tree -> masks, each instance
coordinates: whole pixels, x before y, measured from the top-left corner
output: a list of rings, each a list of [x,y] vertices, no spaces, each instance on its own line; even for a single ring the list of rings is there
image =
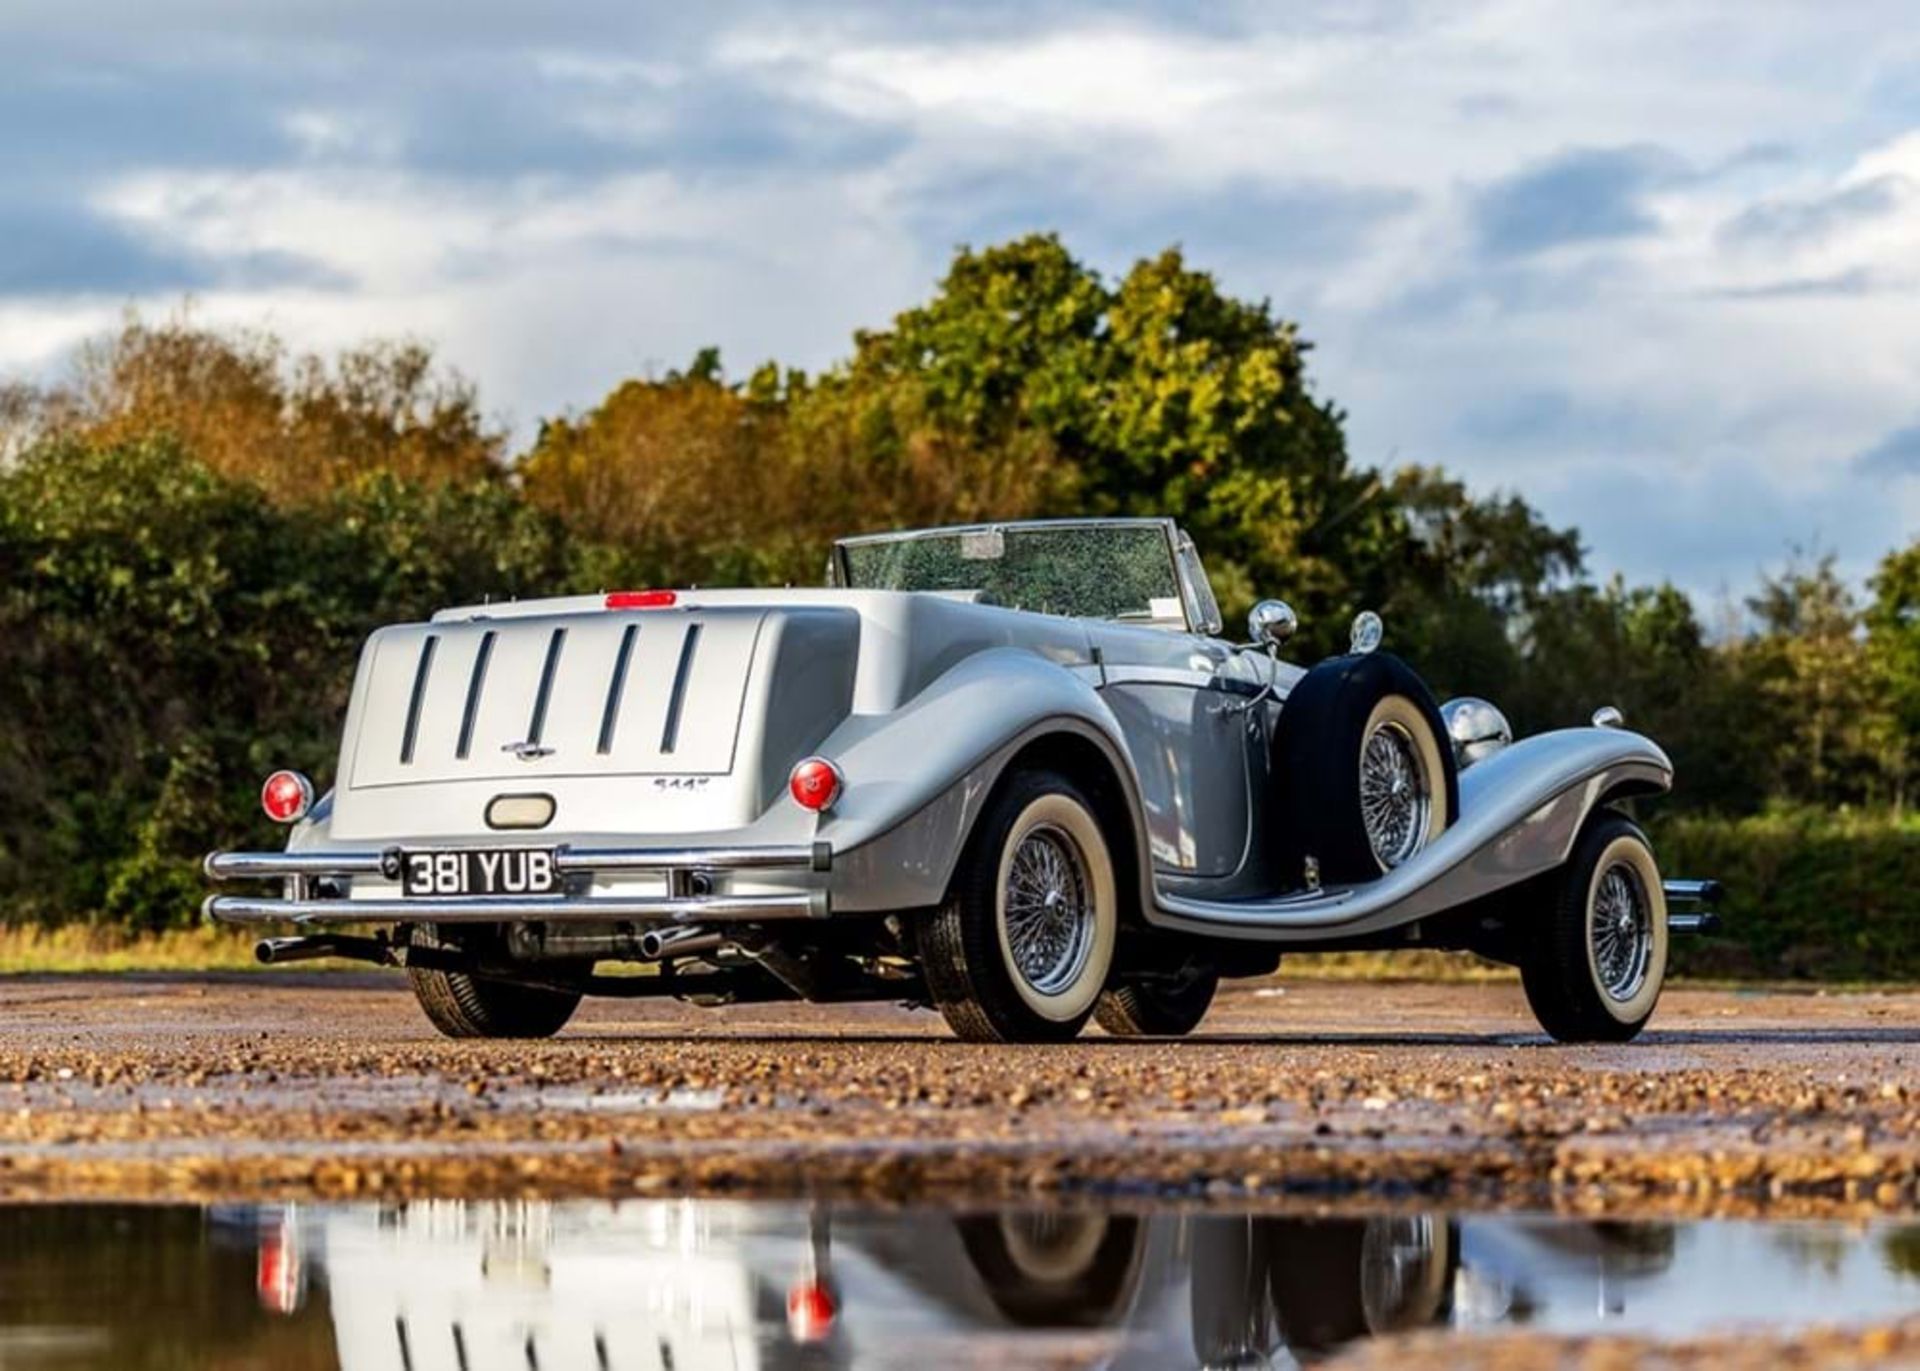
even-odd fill
[[[431,349],[417,342],[377,342],[345,350],[330,362],[312,354],[294,355],[271,332],[205,329],[182,316],[154,326],[131,314],[118,333],[82,348],[71,383],[34,392],[17,391],[0,413],[0,453],[10,437],[16,447],[47,440],[70,440],[103,447],[169,437],[212,471],[254,484],[279,504],[314,499],[369,472],[385,472],[416,484],[501,479],[505,434],[482,419],[471,383],[435,364]]]
[[[1861,615],[1853,592],[1837,573],[1833,554],[1824,554],[1809,565],[1797,555],[1781,574],[1764,578],[1761,591],[1746,602],[1760,630],[1741,650],[1755,687],[1773,709],[1773,726],[1767,733],[1774,747],[1770,792],[1822,805],[1885,798],[1884,748],[1888,721],[1885,699],[1863,645]]]
[[[252,820],[254,843],[273,841],[255,802],[259,777],[278,766],[296,766],[328,782],[358,648],[373,627],[481,596],[543,592],[560,585],[566,570],[558,531],[499,481],[419,487],[376,472],[330,494],[323,506],[284,511],[250,483],[210,470],[169,438],[101,447],[70,440],[36,446],[0,479],[0,815],[0,900],[15,910],[57,915],[98,911],[150,925],[188,917],[201,886],[197,857]]]
[[[1908,803],[1916,775],[1920,773],[1920,539],[1903,549],[1887,554],[1870,584],[1874,598],[1865,615],[1869,661],[1887,705],[1885,753],[1895,809],[1902,809]]]
[[[1173,249],[1141,262],[1111,287],[1049,235],[1035,235],[998,247],[960,252],[932,301],[901,314],[888,330],[862,333],[841,379],[849,402],[871,418],[871,441],[882,450],[947,444],[969,453],[1012,452],[1059,463],[1056,479],[1030,491],[1036,507],[1007,513],[1165,514],[1179,519],[1205,547],[1227,615],[1243,614],[1256,593],[1283,594],[1300,606],[1314,641],[1334,642],[1356,571],[1389,559],[1397,517],[1374,475],[1349,465],[1338,410],[1311,395],[1304,370],[1308,345],[1263,302],[1237,301]]]
[[[586,545],[580,549],[584,573],[606,584],[617,582],[709,583],[722,578],[737,552],[787,528],[773,460],[783,414],[779,399],[754,399],[720,382],[717,359],[704,353],[689,373],[655,381],[624,381],[587,415],[548,421],[516,469],[529,501],[556,516]]]

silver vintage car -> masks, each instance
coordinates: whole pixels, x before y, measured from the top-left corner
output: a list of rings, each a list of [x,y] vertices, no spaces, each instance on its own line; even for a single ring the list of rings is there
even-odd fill
[[[1517,740],[1495,706],[1469,697],[1439,705],[1409,666],[1383,650],[1378,616],[1357,617],[1350,652],[1304,669],[1283,659],[1296,616],[1278,600],[1254,608],[1249,643],[1228,642],[1194,543],[1167,519],[1104,519],[982,525],[849,538],[835,545],[826,589],[638,591],[454,608],[373,634],[361,655],[331,790],[286,771],[267,779],[262,805],[291,829],[284,852],[214,852],[205,865],[214,881],[277,881],[277,895],[215,894],[205,906],[214,921],[293,926],[258,945],[262,961],[339,956],[404,967],[430,1021],[450,1036],[544,1036],[560,1029],[586,994],[677,997],[694,1002],[891,1000],[935,1007],[969,1041],[1070,1039],[1092,1017],[1113,1035],[1185,1034],[1201,1022],[1221,978],[1271,974],[1284,951],[1417,946],[1471,951],[1517,965],[1540,1025],[1561,1041],[1628,1040],[1647,1022],[1663,984],[1670,932],[1711,928],[1715,882],[1662,880],[1648,839],[1617,805],[1671,787],[1670,759],[1605,708],[1593,724]]]

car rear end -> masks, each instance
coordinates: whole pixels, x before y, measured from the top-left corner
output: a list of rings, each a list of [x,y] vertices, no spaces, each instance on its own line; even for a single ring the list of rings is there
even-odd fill
[[[830,768],[790,791],[795,769],[852,710],[861,625],[858,610],[840,604],[723,599],[696,605],[668,591],[453,610],[427,623],[388,627],[371,636],[360,659],[331,794],[316,802],[302,778],[270,784],[265,803],[294,824],[286,852],[215,852],[206,863],[213,879],[279,882],[278,895],[216,894],[206,905],[215,921],[312,927],[413,922],[529,925],[540,939],[672,937],[673,931],[722,923],[818,919],[829,913],[832,851],[816,838],[820,811],[833,801]],[[353,945],[338,938],[263,944],[263,956],[325,955]]]

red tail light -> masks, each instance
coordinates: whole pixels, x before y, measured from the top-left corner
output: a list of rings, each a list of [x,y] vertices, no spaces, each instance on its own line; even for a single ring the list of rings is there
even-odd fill
[[[302,818],[311,810],[314,800],[314,790],[311,782],[301,773],[289,770],[281,770],[270,775],[262,787],[261,804],[268,817],[277,823],[292,823]]]
[[[635,591],[617,591],[606,594],[604,605],[606,609],[613,610],[652,609],[673,607],[677,601],[677,592],[670,590],[639,590]]]
[[[825,1341],[831,1334],[837,1311],[837,1305],[832,1293],[823,1283],[813,1280],[800,1280],[790,1288],[787,1299],[787,1314],[789,1330],[794,1341],[807,1344]]]
[[[305,1282],[304,1264],[295,1238],[283,1222],[272,1230],[261,1234],[257,1251],[256,1290],[261,1306],[273,1314],[290,1315],[298,1311],[304,1302]]]
[[[789,788],[793,799],[804,808],[816,812],[824,811],[832,806],[840,794],[843,786],[843,779],[838,767],[824,758],[815,756],[804,759],[796,765],[790,775]]]

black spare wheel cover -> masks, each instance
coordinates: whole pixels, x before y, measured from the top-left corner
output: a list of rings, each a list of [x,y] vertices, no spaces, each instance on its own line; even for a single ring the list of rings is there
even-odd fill
[[[1459,814],[1457,770],[1444,724],[1430,690],[1410,666],[1388,652],[1331,657],[1314,666],[1294,687],[1281,708],[1272,746],[1272,816],[1269,831],[1282,884],[1293,888],[1303,883],[1306,857],[1315,857],[1323,884],[1369,881],[1382,875],[1362,822],[1359,792],[1359,758],[1363,729],[1378,702],[1395,693],[1412,701],[1433,732],[1441,760],[1449,825]]]

